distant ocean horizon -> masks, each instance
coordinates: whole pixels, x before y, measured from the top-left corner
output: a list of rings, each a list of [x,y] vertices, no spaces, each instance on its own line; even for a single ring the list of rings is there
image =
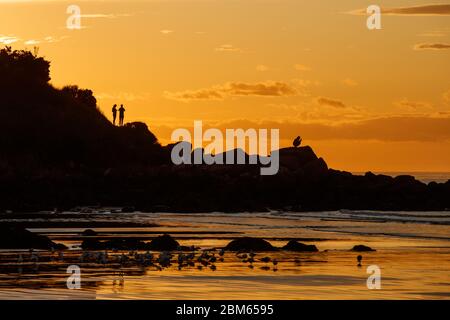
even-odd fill
[[[434,182],[440,183],[444,183],[450,180],[450,172],[375,172],[375,171],[372,173],[377,174],[381,174],[396,177],[394,176],[406,175],[410,175],[415,177],[416,179],[425,183]],[[363,175],[366,173],[364,172],[352,172],[353,174],[358,175]]]

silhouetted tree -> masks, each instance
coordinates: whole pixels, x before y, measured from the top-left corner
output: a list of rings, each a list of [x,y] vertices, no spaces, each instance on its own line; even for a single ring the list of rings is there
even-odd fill
[[[95,97],[94,96],[92,91],[88,89],[80,89],[78,86],[74,85],[69,85],[71,86],[67,86],[63,87],[62,92],[67,94],[74,98],[80,102],[88,106],[95,108],[97,107],[97,101]]]
[[[41,57],[38,57],[29,51],[21,50],[12,50],[12,48],[8,46],[0,50],[0,76],[1,74],[0,82],[2,85],[20,82],[24,84],[34,83],[41,84],[46,84],[50,79],[50,71],[49,73],[50,62]]]

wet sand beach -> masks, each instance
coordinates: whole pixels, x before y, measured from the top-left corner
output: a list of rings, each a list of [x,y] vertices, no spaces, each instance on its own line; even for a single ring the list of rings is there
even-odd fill
[[[448,271],[450,266],[450,212],[384,212],[354,211],[294,213],[293,212],[176,214],[164,213],[121,213],[108,211],[85,213],[76,212],[54,213],[40,213],[16,219],[4,214],[2,223],[34,226],[28,230],[51,237],[53,241],[67,245],[70,249],[59,252],[36,250],[0,250],[0,299],[7,299],[391,299],[450,299],[450,279]],[[82,233],[89,224],[108,226],[90,228],[97,232],[96,238],[103,240],[114,238],[132,238],[148,241],[162,234],[169,234],[183,246],[195,246],[196,251],[172,252],[169,266],[161,267],[157,260],[162,252],[119,250],[83,250],[79,247],[84,237]],[[282,247],[291,239],[318,246],[319,252],[295,252],[282,250],[274,252],[255,252],[254,260],[250,263],[242,255],[247,253],[225,252],[222,256],[220,250],[232,240],[244,236],[267,239],[273,246]],[[81,290],[69,290],[66,285],[68,265],[78,265],[81,269]],[[381,290],[369,290],[367,286],[367,266],[377,265],[381,271]],[[351,252],[351,248],[360,243],[377,250],[373,252]],[[204,266],[197,260],[204,252],[216,259]],[[180,255],[193,254],[192,265],[178,261]],[[82,228],[71,226],[72,221],[87,223]],[[147,253],[152,255],[154,263],[144,262]],[[357,265],[357,255],[362,255],[362,266]],[[49,227],[38,226],[38,221],[45,221]],[[126,264],[121,261],[123,255],[128,257]],[[124,222],[125,227],[119,227],[119,222]]]

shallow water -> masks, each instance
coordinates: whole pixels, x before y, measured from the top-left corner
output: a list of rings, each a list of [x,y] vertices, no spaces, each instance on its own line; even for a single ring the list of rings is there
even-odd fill
[[[174,255],[172,266],[159,271],[153,266],[126,265],[122,267],[112,261],[123,252],[108,252],[110,262],[103,264],[95,261],[79,262],[82,228],[62,228],[30,229],[50,236],[53,240],[72,246],[62,260],[48,252],[41,252],[39,262],[28,262],[28,251],[0,251],[0,299],[249,299],[450,299],[450,212],[390,212],[356,211],[289,213],[280,212],[227,214],[223,213],[188,214],[148,213],[110,213],[106,212],[83,215],[85,221],[133,221],[141,223],[157,223],[159,227],[117,228],[93,228],[105,238],[115,236],[149,239],[163,233],[170,233],[183,245],[194,245],[206,249],[223,246],[236,237],[245,235],[265,238],[275,246],[283,246],[289,239],[298,238],[303,242],[317,245],[320,253],[299,253],[282,251],[274,253],[257,253],[252,269],[233,253],[225,253],[224,262],[217,262],[215,272],[209,268],[184,267],[180,271]],[[66,284],[67,274],[66,269],[71,263],[81,266],[81,290],[68,290]],[[369,275],[366,268],[371,265],[377,265],[381,270],[381,290],[369,290],[366,283]],[[63,215],[49,213],[38,218],[47,221],[76,221],[81,214],[74,212]],[[376,252],[362,253],[363,259],[361,268],[357,266],[356,258],[358,254],[348,250],[357,244],[364,244],[376,249]],[[278,259],[278,265],[258,261],[265,256]],[[23,263],[17,263],[19,253],[23,256]]]

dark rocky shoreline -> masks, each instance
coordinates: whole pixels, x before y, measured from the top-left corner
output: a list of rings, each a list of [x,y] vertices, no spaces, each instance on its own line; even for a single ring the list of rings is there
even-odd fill
[[[317,156],[310,146],[280,149],[280,170],[274,176],[260,176],[260,165],[173,165],[170,155],[174,145],[162,146],[146,124],[138,122],[128,123],[121,127],[115,126],[99,111],[93,91],[72,86],[57,89],[50,84],[50,62],[27,51],[15,51],[7,48],[0,51],[0,68],[2,75],[0,82],[0,119],[7,119],[0,128],[0,212],[34,212],[42,210],[67,210],[77,206],[119,206],[147,212],[258,212],[270,210],[297,211],[317,211],[347,209],[360,210],[403,210],[407,211],[450,210],[450,182],[425,184],[410,176],[393,177],[368,173],[363,176],[357,176],[347,172],[330,169],[324,159]]]
[[[127,211],[192,213],[221,211],[226,212],[266,212],[270,210],[291,211],[333,211],[342,209],[357,210],[428,211],[442,211],[450,209],[450,181],[446,183],[423,183],[410,176],[393,177],[368,173],[363,176],[352,175],[351,173],[329,169],[323,159],[317,157],[310,147],[280,149],[280,172],[274,176],[259,176],[259,166],[251,165],[192,165],[177,166],[169,164],[158,166],[99,169],[75,173],[70,170],[48,175],[42,172],[38,178],[34,175],[7,179],[0,175],[0,211],[33,212],[44,210],[52,210],[65,211],[80,205],[99,207],[110,206],[127,207]],[[298,160],[306,158],[310,160],[303,162]]]

